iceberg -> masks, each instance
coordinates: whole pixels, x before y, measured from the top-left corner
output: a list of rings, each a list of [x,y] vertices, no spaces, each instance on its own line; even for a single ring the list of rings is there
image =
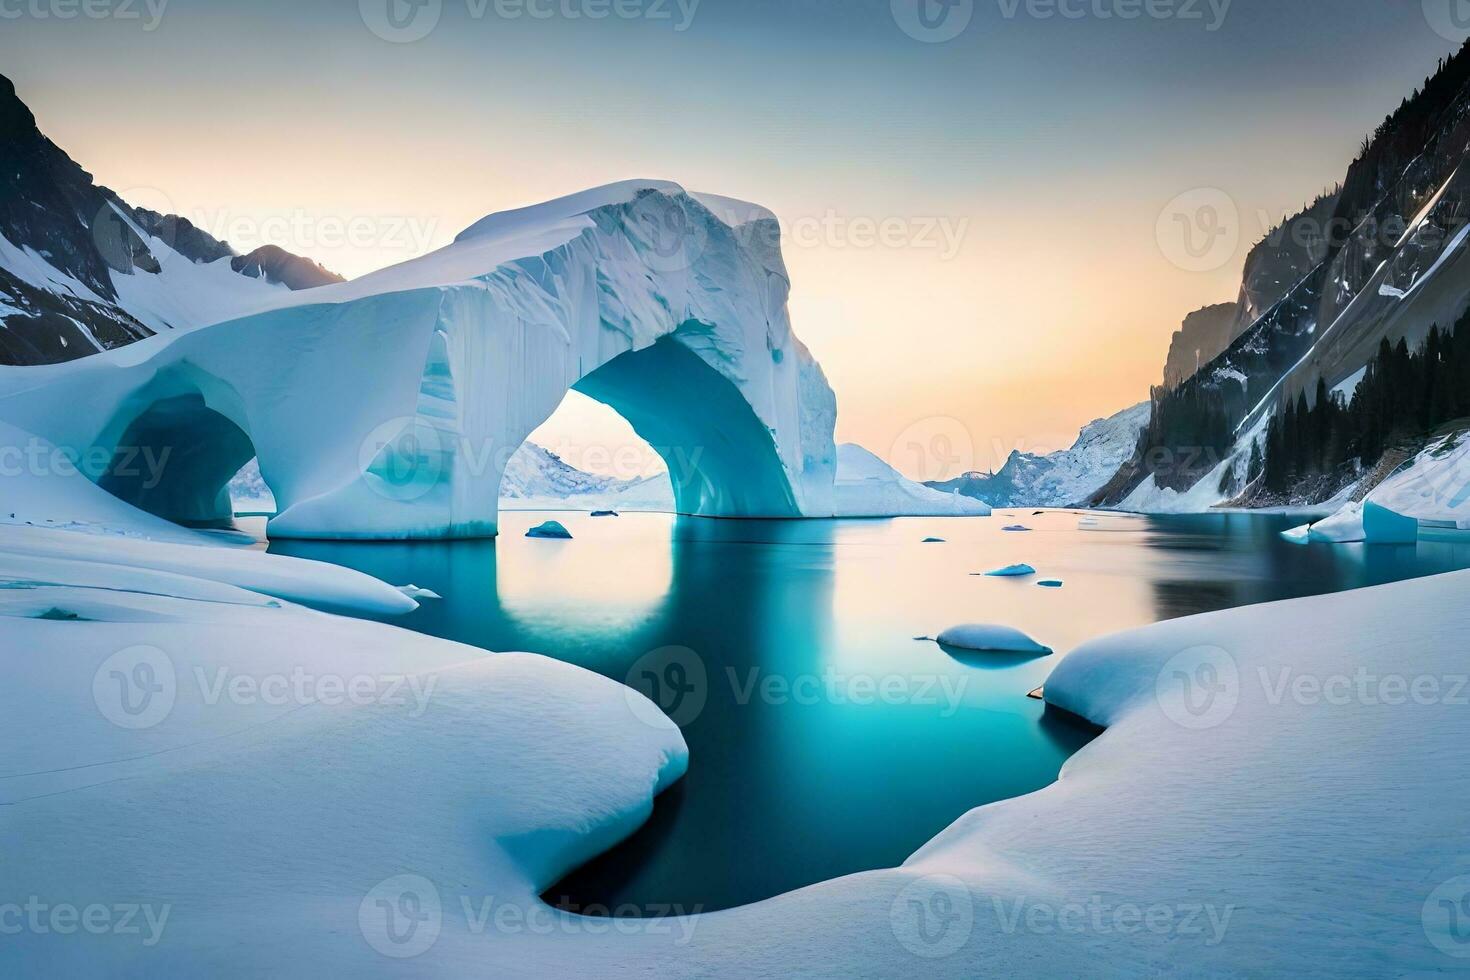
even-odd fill
[[[984,573],[985,577],[1024,577],[1036,574],[1036,569],[1028,564],[1021,563],[1011,565]]]
[[[856,518],[908,516],[990,516],[991,508],[982,502],[955,492],[941,492],[906,479],[888,464],[864,448],[854,444],[845,444],[837,448],[837,463],[834,493],[834,516]]]
[[[1305,524],[1286,530],[1280,532],[1280,536],[1289,543],[1301,545],[1306,545],[1310,540],[1311,524]]]
[[[987,624],[968,624],[950,628],[942,633],[936,640],[941,645],[960,649],[987,652],[1004,652],[1046,655],[1052,653],[1051,648],[1042,645],[1021,631],[1007,626]]]
[[[571,539],[573,535],[558,521],[546,521],[541,524],[531,528],[527,531],[525,536],[531,538]]]
[[[269,289],[225,320],[173,331],[64,364],[0,369],[0,416],[85,460],[88,475],[123,500],[178,523],[226,524],[233,515],[226,484],[254,456],[279,509],[268,525],[273,537],[406,539],[494,535],[501,477],[511,456],[572,388],[610,405],[664,456],[679,513],[727,517],[833,516],[835,399],[816,361],[793,333],[786,306],[790,287],[774,217],[756,207],[691,195],[668,181],[628,181],[479,221],[444,249],[355,280],[296,291]],[[167,457],[170,462],[153,482],[135,463]]]

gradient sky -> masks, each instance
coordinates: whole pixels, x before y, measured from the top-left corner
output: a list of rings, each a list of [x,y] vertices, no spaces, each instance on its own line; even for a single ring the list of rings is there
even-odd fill
[[[970,25],[952,41],[925,44],[902,31],[888,0],[700,0],[682,31],[691,0],[617,0],[654,17],[500,17],[496,0],[444,0],[437,28],[416,43],[388,43],[367,28],[359,0],[168,1],[155,27],[146,0],[126,0],[128,17],[56,19],[69,0],[0,0],[0,64],[56,143],[133,203],[182,213],[244,250],[270,240],[351,277],[441,245],[482,215],[627,177],[655,177],[768,205],[787,228],[794,327],[820,359],[839,398],[838,440],[860,442],[916,476],[940,475],[909,446],[944,439],[977,468],[997,464],[1014,448],[1041,452],[1069,445],[1082,424],[1143,399],[1159,379],[1170,336],[1190,309],[1235,298],[1244,253],[1269,224],[1342,176],[1361,139],[1457,45],[1434,29],[1438,0],[1234,0],[1216,31],[1209,0],[1197,2],[1203,19],[1098,17],[1131,0],[1062,0],[1085,17],[1035,17],[1037,0],[974,0]],[[1180,268],[1155,230],[1173,199],[1196,188],[1219,188],[1237,208],[1239,242],[1203,272]],[[575,446],[615,453],[625,438],[597,412],[565,410],[539,436],[590,468],[608,470]],[[854,232],[867,220],[906,230],[894,241],[873,244]],[[964,232],[954,252],[920,235],[932,223]],[[600,0],[530,0],[583,13]]]

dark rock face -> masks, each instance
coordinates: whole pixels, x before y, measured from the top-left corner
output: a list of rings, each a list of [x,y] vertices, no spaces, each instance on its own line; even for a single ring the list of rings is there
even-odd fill
[[[234,271],[253,278],[262,278],[270,282],[287,286],[291,290],[302,290],[346,281],[343,277],[331,272],[312,260],[291,253],[274,245],[266,245],[246,255],[234,258],[231,263]]]
[[[1180,330],[1174,334],[1165,367],[1164,383],[1167,388],[1174,388],[1191,378],[1203,366],[1225,351],[1234,340],[1239,308],[1237,304],[1226,303],[1206,307],[1187,316]]]
[[[96,184],[92,176],[39,131],[34,115],[19,98],[12,82],[0,75],[0,231],[9,247],[0,244],[0,364],[29,365],[61,362],[137,342],[156,332],[120,303],[112,275],[159,275],[163,267],[144,234],[198,264],[230,258],[236,272],[299,289],[342,280],[314,263],[272,246],[242,258],[226,243],[218,241],[182,217],[133,208],[107,188]]]
[[[1219,355],[1177,386],[1154,389],[1152,417],[1134,456],[1091,503],[1114,506],[1151,475],[1159,487],[1188,491],[1220,460],[1236,463],[1221,477],[1220,493],[1227,497],[1240,493],[1251,479],[1246,464],[1251,448],[1243,439],[1253,425],[1304,393],[1310,405],[1320,381],[1330,388],[1366,364],[1383,340],[1417,345],[1435,324],[1448,329],[1470,304],[1470,289],[1459,263],[1463,240],[1453,237],[1470,216],[1470,186],[1461,178],[1470,155],[1470,47],[1468,43],[1384,120],[1349,167],[1340,190],[1322,198],[1251,252],[1242,289],[1241,322],[1251,320]],[[1178,460],[1202,460],[1202,465],[1183,465]]]

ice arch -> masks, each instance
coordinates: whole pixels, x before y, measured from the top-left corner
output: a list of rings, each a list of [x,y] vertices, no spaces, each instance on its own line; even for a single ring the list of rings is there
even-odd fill
[[[0,371],[0,416],[59,445],[109,450],[134,437],[181,454],[165,490],[148,490],[104,472],[97,479],[115,492],[186,521],[210,521],[219,509],[210,489],[218,472],[252,444],[280,508],[269,529],[275,537],[431,538],[495,534],[499,482],[509,457],[573,387],[616,408],[669,463],[680,512],[706,517],[829,517],[833,510],[835,399],[819,367],[791,330],[786,304],[789,288],[775,217],[749,204],[687,193],[673,183],[634,181],[483,219],[438,252],[347,283],[279,295],[266,307],[188,333],[167,334],[68,364]]]

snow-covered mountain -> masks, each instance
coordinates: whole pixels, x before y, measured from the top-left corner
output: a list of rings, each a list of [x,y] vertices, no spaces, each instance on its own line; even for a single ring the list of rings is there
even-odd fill
[[[1294,418],[1305,418],[1323,393],[1340,400],[1350,422],[1331,430],[1355,434],[1369,414],[1387,427],[1387,435],[1423,444],[1436,421],[1414,408],[1415,394],[1400,390],[1397,407],[1353,406],[1350,400],[1370,362],[1389,363],[1383,348],[1405,348],[1391,359],[1405,366],[1434,330],[1453,331],[1470,300],[1470,64],[1470,45],[1447,61],[1368,138],[1339,188],[1293,220],[1282,240],[1306,245],[1258,245],[1246,267],[1240,310],[1259,314],[1219,355],[1177,385],[1155,389],[1149,424],[1134,453],[1091,502],[1128,508],[1207,507],[1229,500],[1245,506],[1321,502],[1374,470],[1383,441],[1376,434],[1370,445],[1324,444],[1328,422],[1318,413],[1311,433],[1296,425],[1276,443],[1289,449],[1303,489],[1265,493],[1262,475],[1284,464],[1269,459],[1268,431],[1289,404]]]
[[[615,509],[673,511],[674,503],[672,485],[667,473],[634,479],[623,479],[585,472],[569,464],[554,453],[534,443],[525,442],[507,464],[500,488],[501,501],[510,509],[560,509],[556,505],[571,505],[579,509]]]
[[[43,134],[9,80],[0,75],[0,364],[30,365],[61,362],[126,345],[163,331],[180,330],[215,322],[273,292],[342,281],[314,263],[271,246],[242,257],[183,218],[133,208],[86,172]]]
[[[1108,418],[1095,421],[1083,428],[1076,443],[1069,449],[1046,455],[1013,452],[1001,469],[993,474],[969,473],[953,481],[930,483],[929,487],[944,492],[957,492],[982,501],[993,507],[1067,507],[1083,502],[1096,493],[1132,454],[1142,431],[1149,419],[1149,403],[1144,402]]]

